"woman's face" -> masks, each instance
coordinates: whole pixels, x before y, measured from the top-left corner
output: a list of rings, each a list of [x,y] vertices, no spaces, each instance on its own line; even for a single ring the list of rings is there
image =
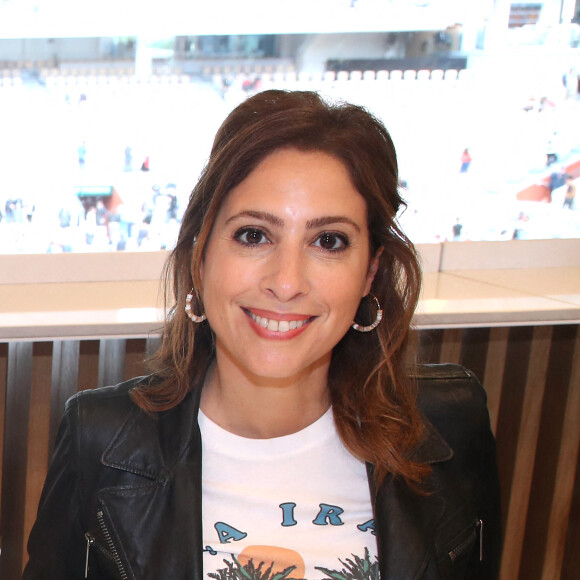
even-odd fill
[[[361,299],[369,292],[378,260],[369,256],[369,237],[365,201],[352,184],[348,172],[340,161],[325,153],[282,149],[266,157],[247,178],[229,193],[218,215],[206,247],[201,271],[203,305],[210,325],[215,334],[218,364],[226,360],[253,376],[278,378],[303,378],[321,365],[329,366],[332,349],[349,329]]]

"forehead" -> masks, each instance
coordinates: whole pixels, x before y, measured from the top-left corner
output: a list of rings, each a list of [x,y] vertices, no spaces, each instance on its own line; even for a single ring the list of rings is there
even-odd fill
[[[238,185],[232,189],[224,201],[220,213],[230,213],[250,208],[267,210],[276,213],[284,213],[290,217],[311,214],[343,214],[366,221],[366,202],[354,185],[347,169],[341,160],[319,150],[306,152],[295,149],[281,149],[265,157],[251,173]]]

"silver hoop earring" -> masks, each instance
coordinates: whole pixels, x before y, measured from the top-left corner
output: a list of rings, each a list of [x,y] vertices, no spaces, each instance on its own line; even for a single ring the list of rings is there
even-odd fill
[[[194,290],[192,289],[190,293],[187,294],[186,298],[185,311],[188,317],[195,323],[200,323],[206,320],[206,316],[207,315],[203,314],[199,316],[192,312],[192,301],[194,297]]]
[[[367,295],[373,299],[376,305],[377,309],[376,317],[373,323],[367,326],[362,326],[353,321],[352,328],[359,332],[369,332],[376,328],[380,323],[382,319],[383,315],[383,311],[377,298],[373,295]]]

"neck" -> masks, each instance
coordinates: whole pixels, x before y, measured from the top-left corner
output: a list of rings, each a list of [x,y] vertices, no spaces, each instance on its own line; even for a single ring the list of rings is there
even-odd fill
[[[250,375],[219,357],[208,371],[202,392],[201,409],[210,419],[225,429],[237,435],[250,438],[267,439],[291,434],[301,430],[314,422],[324,414],[330,405],[330,399],[327,387],[328,364],[319,365],[298,377],[273,378]]]

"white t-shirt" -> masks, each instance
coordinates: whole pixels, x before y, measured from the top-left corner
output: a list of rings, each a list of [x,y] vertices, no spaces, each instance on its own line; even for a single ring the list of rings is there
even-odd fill
[[[246,569],[262,566],[260,577],[272,578],[275,573],[281,573],[280,579],[303,578],[310,580],[331,578],[333,572],[347,571],[347,576],[362,580],[378,578],[377,550],[369,488],[365,465],[346,450],[336,431],[331,408],[319,420],[296,434],[270,439],[248,439],[233,434],[221,428],[200,412],[199,421],[202,438],[204,576],[223,580],[235,577],[232,571],[243,565]],[[272,565],[272,572],[265,577],[266,570]]]

